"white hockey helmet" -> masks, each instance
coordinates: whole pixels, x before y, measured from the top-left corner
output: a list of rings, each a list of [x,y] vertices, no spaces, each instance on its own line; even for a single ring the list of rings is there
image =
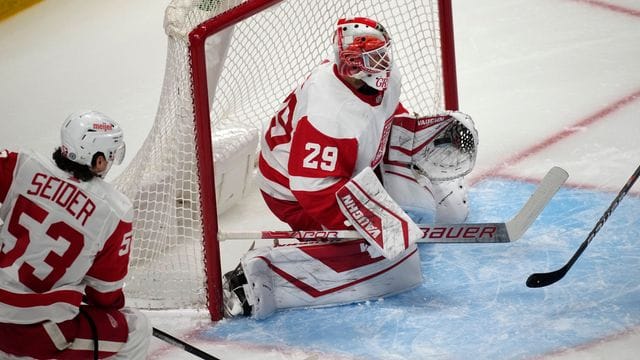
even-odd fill
[[[110,168],[112,164],[120,165],[125,157],[126,148],[123,137],[123,130],[115,121],[100,112],[87,110],[73,113],[66,118],[61,129],[61,146],[62,154],[67,158],[77,163],[91,167],[93,158],[96,153],[102,153],[108,162],[108,168],[98,175],[104,177]]]
[[[356,17],[354,18],[342,18],[338,20],[333,37],[333,44],[335,55],[335,61],[338,66],[338,72],[343,76],[360,79],[370,86],[378,90],[384,90],[387,86],[392,64],[391,51],[391,39],[385,28],[379,23],[366,17]]]

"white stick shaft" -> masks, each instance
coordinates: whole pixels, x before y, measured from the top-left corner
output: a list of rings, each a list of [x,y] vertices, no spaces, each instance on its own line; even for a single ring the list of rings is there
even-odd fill
[[[559,167],[553,167],[548,172],[538,186],[536,190],[521,209],[518,214],[508,221],[506,226],[510,237],[516,239],[521,237],[537,218],[560,188],[565,182],[569,176],[565,170]]]

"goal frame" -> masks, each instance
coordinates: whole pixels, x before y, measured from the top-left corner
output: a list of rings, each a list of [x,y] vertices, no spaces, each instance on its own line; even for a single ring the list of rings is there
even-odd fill
[[[205,46],[205,39],[285,0],[249,0],[200,24],[189,33],[190,70],[191,74],[196,152],[196,159],[198,171],[198,183],[200,191],[200,214],[202,222],[202,233],[204,249],[204,264],[207,298],[207,307],[213,322],[223,318],[221,257],[218,236],[219,227],[216,200],[214,162],[209,100],[207,81]],[[438,10],[444,102],[446,110],[458,110],[458,100],[452,4],[450,0],[438,0]]]

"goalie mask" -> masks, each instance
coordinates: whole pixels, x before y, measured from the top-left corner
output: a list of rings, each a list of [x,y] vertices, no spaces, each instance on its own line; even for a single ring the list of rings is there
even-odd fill
[[[61,131],[61,146],[62,154],[68,159],[77,163],[91,167],[93,158],[98,153],[102,153],[107,161],[107,168],[97,175],[103,178],[114,163],[117,165],[121,164],[124,158],[126,150],[125,144],[123,138],[123,132],[120,126],[116,122],[105,115],[96,111],[81,111],[69,115],[63,124]]]
[[[340,75],[362,80],[369,86],[378,90],[386,89],[392,65],[391,52],[391,39],[382,25],[375,21],[364,17],[356,17],[349,19],[339,19],[333,37],[333,44],[335,55],[335,59]]]

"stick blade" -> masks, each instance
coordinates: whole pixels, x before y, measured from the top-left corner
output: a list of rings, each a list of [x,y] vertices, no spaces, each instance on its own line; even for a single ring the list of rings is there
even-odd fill
[[[564,276],[566,272],[566,268],[562,268],[555,271],[544,273],[537,273],[531,274],[528,278],[526,282],[526,286],[530,288],[538,288],[547,286],[552,284],[558,281]]]

